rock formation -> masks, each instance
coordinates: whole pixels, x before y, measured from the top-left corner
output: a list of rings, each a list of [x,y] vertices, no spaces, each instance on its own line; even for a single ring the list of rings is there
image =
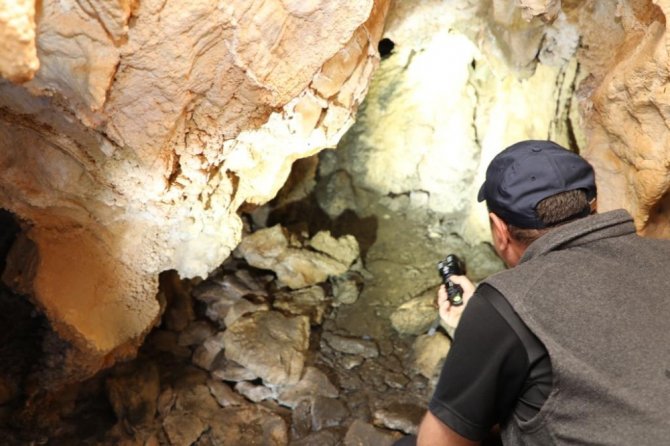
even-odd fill
[[[364,260],[376,281],[360,292],[360,281],[342,277],[332,282],[340,303],[394,308],[423,294],[435,279],[433,261],[448,250],[469,250],[476,259],[488,258],[486,211],[472,201],[488,160],[507,144],[522,138],[552,138],[582,153],[596,166],[600,209],[624,207],[631,211],[642,234],[670,238],[670,161],[667,148],[668,121],[666,20],[670,7],[667,1],[483,0],[405,0],[395,3],[387,21],[388,0],[324,1],[274,0],[261,2],[197,0],[42,1],[14,0],[0,3],[0,132],[0,207],[12,212],[24,229],[10,252],[3,280],[14,289],[29,296],[67,346],[52,357],[49,383],[80,379],[132,353],[161,315],[156,295],[159,272],[172,269],[184,277],[206,276],[240,243],[243,225],[238,213],[272,199],[286,179],[294,161],[335,145],[352,123],[379,59],[377,47],[386,20],[386,53],[357,124],[334,152],[322,155],[316,196],[320,206],[333,220],[350,211],[379,222],[379,238]],[[232,324],[241,315],[267,310],[260,304],[227,302],[222,322]],[[288,294],[282,305],[287,312],[320,297]],[[485,261],[472,263],[478,279],[501,265]],[[423,237],[428,245],[406,254],[409,238]],[[351,324],[368,321],[358,305],[351,305]],[[421,333],[429,317],[402,331]],[[319,320],[323,311],[315,309],[309,320]],[[211,360],[203,349],[200,361]]]
[[[160,315],[156,294],[158,273],[172,268],[185,277],[204,276],[223,261],[240,240],[242,225],[237,212],[244,203],[260,204],[272,198],[287,177],[292,161],[334,145],[352,122],[378,60],[377,46],[388,6],[388,0],[326,1],[279,0],[258,2],[197,0],[43,1],[35,17],[35,2],[15,0],[0,5],[0,73],[7,79],[0,82],[0,207],[10,210],[23,224],[24,233],[13,249],[4,281],[33,298],[59,336],[74,347],[60,360],[66,380],[82,378],[121,357],[130,356]]]
[[[667,42],[669,38],[666,23],[670,13],[670,2],[625,2],[602,5],[589,1],[579,16],[586,44],[582,58],[592,67],[592,76],[585,84],[582,94],[589,141],[584,154],[595,165],[599,190],[599,210],[626,208],[634,216],[638,232],[653,237],[670,238],[670,156],[669,143],[670,97],[667,92],[668,66],[670,60]],[[603,30],[592,25],[589,18],[596,14],[608,14],[619,18],[611,26],[607,41],[603,43]],[[595,48],[602,42],[606,48]]]
[[[668,148],[668,105],[670,101],[667,92],[668,66],[669,62],[667,20],[670,13],[670,3],[663,1],[590,1],[583,2],[566,1],[562,8],[570,22],[578,26],[582,41],[577,56],[586,75],[575,94],[582,110],[586,137],[582,153],[595,166],[599,191],[599,210],[625,208],[633,215],[639,233],[647,236],[666,238],[670,237],[670,176],[670,152]],[[542,0],[520,0],[525,12],[540,17],[554,17],[561,2]]]
[[[23,82],[32,79],[39,66],[39,62],[37,58],[35,40],[35,5],[33,0],[17,0],[0,3],[0,76],[14,82]]]

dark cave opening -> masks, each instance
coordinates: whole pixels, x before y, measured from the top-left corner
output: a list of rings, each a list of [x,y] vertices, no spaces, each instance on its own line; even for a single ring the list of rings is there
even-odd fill
[[[3,366],[0,370],[0,424],[3,420],[2,413],[9,411],[22,401],[25,397],[25,389],[28,377],[41,356],[43,337],[47,330],[47,321],[36,309],[27,297],[16,293],[3,282],[0,282],[0,362]],[[7,257],[14,243],[21,231],[20,224],[11,212],[0,208],[0,274],[5,272],[7,264]]]
[[[384,38],[379,41],[378,48],[380,55],[382,59],[387,57],[391,55],[395,46],[395,42],[392,40],[388,38]]]

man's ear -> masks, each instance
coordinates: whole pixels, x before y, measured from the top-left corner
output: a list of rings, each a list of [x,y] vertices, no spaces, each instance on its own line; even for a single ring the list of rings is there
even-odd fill
[[[510,242],[510,235],[509,231],[508,226],[503,220],[494,213],[490,211],[489,216],[491,223],[491,228],[493,235],[494,243],[498,244],[497,248],[500,252],[504,252],[508,246]]]

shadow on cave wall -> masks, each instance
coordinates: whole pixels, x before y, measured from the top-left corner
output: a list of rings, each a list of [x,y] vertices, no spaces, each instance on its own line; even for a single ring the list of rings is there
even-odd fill
[[[353,235],[358,241],[362,257],[364,259],[370,247],[376,242],[378,223],[376,216],[359,217],[355,211],[348,209],[333,220],[319,206],[313,193],[301,200],[292,202],[273,209],[268,216],[267,225],[272,226],[280,224],[293,233],[307,232],[310,237],[323,230],[327,230],[336,238],[346,235]]]

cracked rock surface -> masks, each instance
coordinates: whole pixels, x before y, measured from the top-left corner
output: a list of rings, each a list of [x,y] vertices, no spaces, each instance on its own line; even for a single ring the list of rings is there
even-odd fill
[[[23,224],[22,241],[9,256],[4,282],[32,298],[59,336],[74,347],[53,367],[62,371],[61,376],[42,384],[50,388],[81,379],[118,360],[132,356],[148,331],[158,321],[157,276],[163,270],[176,270],[184,277],[205,277],[227,258],[240,241],[242,225],[237,212],[244,203],[262,203],[273,197],[286,179],[293,161],[334,145],[352,122],[378,61],[377,48],[389,0],[323,1],[278,1],[148,0],[42,1],[36,15],[34,1],[12,0],[0,4],[0,115],[0,207],[11,211]]]

